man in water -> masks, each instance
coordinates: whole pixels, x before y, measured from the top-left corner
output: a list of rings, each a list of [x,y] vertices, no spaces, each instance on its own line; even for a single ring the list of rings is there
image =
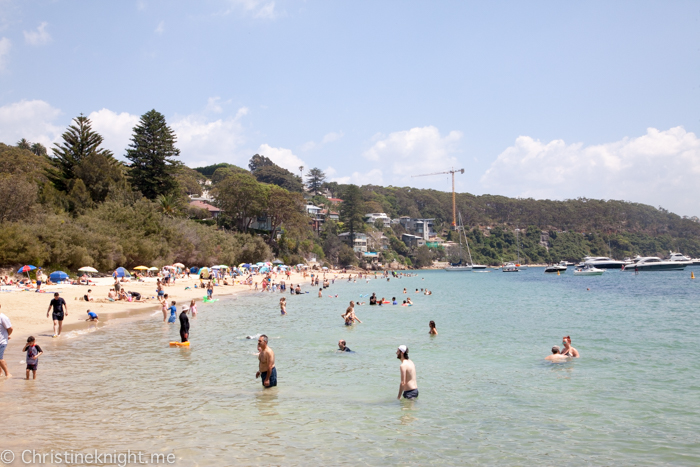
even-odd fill
[[[346,341],[344,340],[340,340],[338,343],[339,351],[342,352],[352,352],[354,353],[350,348],[346,346]]]
[[[261,335],[258,339],[258,346],[260,350],[259,356],[259,370],[256,374],[256,378],[261,377],[263,386],[267,388],[277,386],[277,374],[275,364],[275,357],[274,353],[270,347],[268,347],[268,337],[265,335]]]
[[[58,292],[56,292],[47,310],[47,319],[53,306],[53,312],[52,316],[54,328],[54,333],[53,337],[57,337],[60,335],[62,328],[62,322],[64,317],[68,315],[67,305],[64,299],[60,297]]]
[[[552,349],[552,354],[545,357],[545,361],[546,360],[554,362],[562,362],[567,360],[567,357],[561,354],[560,352],[560,348],[557,346],[553,346]]]
[[[181,342],[188,342],[190,324],[187,314],[190,308],[185,305],[183,305],[181,309],[182,310],[179,316]]]
[[[401,382],[397,399],[401,399],[402,394],[405,399],[413,399],[418,397],[419,393],[417,387],[417,383],[415,366],[413,362],[409,360],[408,349],[404,344],[398,347],[396,355],[401,362],[400,366]]]

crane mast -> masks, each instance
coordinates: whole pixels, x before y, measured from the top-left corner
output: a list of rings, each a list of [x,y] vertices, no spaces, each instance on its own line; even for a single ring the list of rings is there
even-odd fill
[[[456,227],[456,209],[455,186],[455,173],[459,173],[463,174],[465,171],[465,169],[456,169],[452,168],[451,170],[443,172],[439,172],[427,174],[415,175],[411,177],[417,177],[438,175],[447,174],[451,174],[452,178],[452,213],[453,217],[452,224],[453,229],[457,228]]]

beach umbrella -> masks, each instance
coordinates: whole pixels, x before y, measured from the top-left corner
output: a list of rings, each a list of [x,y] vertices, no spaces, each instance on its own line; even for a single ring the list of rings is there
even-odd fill
[[[133,268],[135,270],[148,270],[149,268],[145,266],[138,266]]]
[[[23,265],[17,272],[19,273],[23,273],[31,271],[36,269],[36,267],[32,265]]]
[[[120,267],[115,270],[117,278],[118,277],[131,277],[131,275],[125,268],[121,267]]]
[[[272,266],[272,263],[268,262],[265,262],[264,265],[267,266]]]
[[[257,265],[255,266],[262,266],[266,264],[263,262],[259,262],[255,264]]]
[[[252,266],[250,263],[244,263],[242,266],[242,267],[249,268]]]
[[[306,266],[303,264],[298,264],[295,266],[300,267]]]
[[[181,263],[174,263],[173,266],[180,268],[185,268],[185,265]]]
[[[68,279],[68,274],[62,271],[55,271],[50,274],[49,277],[52,282],[59,282]]]
[[[172,270],[177,269],[173,266],[163,266],[163,269],[174,269]]]
[[[323,270],[328,270],[328,267],[322,267]]]
[[[150,271],[159,271],[159,268],[155,267],[151,267],[147,269]]]
[[[284,262],[278,259],[276,260],[275,260],[271,263],[276,264],[284,264]]]
[[[95,268],[87,266],[85,267],[81,267],[79,270],[79,271],[84,272],[96,273],[98,272]]]
[[[226,265],[219,265],[218,267],[221,269],[231,269]]]
[[[220,266],[216,265],[214,266],[212,266],[211,269],[220,269]]]

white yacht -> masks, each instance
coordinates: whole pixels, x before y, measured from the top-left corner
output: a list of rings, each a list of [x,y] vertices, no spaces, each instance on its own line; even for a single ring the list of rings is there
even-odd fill
[[[670,257],[668,261],[678,262],[681,263],[685,263],[687,267],[688,266],[694,265],[694,261],[690,258],[679,253],[674,252],[670,251]]]
[[[663,260],[658,257],[643,257],[637,256],[632,264],[628,264],[621,270],[626,271],[663,271],[684,270],[689,263],[680,261]]]
[[[605,269],[596,268],[590,265],[586,265],[582,268],[577,268],[574,272],[574,276],[585,276],[602,275],[605,271]]]
[[[445,266],[444,270],[450,272],[467,272],[472,271],[472,266],[468,265],[450,265],[446,267]]]
[[[583,267],[587,264],[600,269],[621,269],[628,263],[624,261],[620,261],[612,259],[609,257],[595,257],[585,256],[582,262],[577,265],[577,267]]]
[[[545,268],[544,272],[547,273],[561,273],[566,272],[568,266],[566,261],[562,261],[559,263],[554,265],[550,265]]]
[[[502,272],[519,272],[519,269],[514,262],[509,262],[502,266]]]

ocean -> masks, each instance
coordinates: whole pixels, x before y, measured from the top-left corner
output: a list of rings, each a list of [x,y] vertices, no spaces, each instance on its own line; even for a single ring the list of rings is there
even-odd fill
[[[191,322],[191,348],[170,348],[168,342],[178,339],[178,325],[163,324],[160,311],[144,318],[116,321],[80,338],[38,339],[44,350],[36,382],[6,381],[0,384],[0,449],[70,452],[135,452],[172,454],[176,465],[379,465],[700,465],[700,309],[700,280],[690,280],[690,271],[634,273],[613,271],[594,277],[573,277],[572,268],[561,276],[546,274],[539,267],[518,273],[418,271],[415,277],[334,282],[318,299],[318,287],[302,286],[309,294],[287,296],[287,316],[279,315],[279,293],[249,293],[198,306],[199,316]],[[277,361],[278,387],[263,390],[257,372],[256,341],[245,336],[267,333]],[[395,348],[406,344],[417,369],[420,397],[414,401],[397,400],[400,372]],[[414,300],[414,306],[358,306],[355,311],[362,323],[346,328],[341,317],[350,300],[367,301],[373,291],[380,297]],[[544,358],[568,334],[582,358],[559,364],[547,363]],[[337,340],[345,339],[354,353],[337,353]],[[429,336],[428,321],[435,320],[439,336]],[[429,297],[419,292],[425,287],[434,292]]]

